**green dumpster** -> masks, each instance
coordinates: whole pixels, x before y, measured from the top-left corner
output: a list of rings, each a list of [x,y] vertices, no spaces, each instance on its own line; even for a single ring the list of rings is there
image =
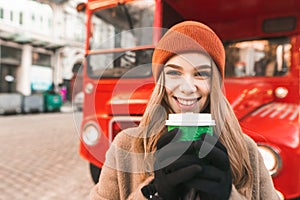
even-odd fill
[[[47,92],[44,93],[44,98],[45,104],[44,102],[45,107],[45,111],[51,112],[52,111],[60,111],[61,105],[62,107],[62,99],[61,95],[56,93],[47,91]]]

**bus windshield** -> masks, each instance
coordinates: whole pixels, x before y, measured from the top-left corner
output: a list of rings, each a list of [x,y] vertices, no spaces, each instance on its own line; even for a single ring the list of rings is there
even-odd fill
[[[105,9],[95,11],[91,17],[89,48],[89,53],[87,58],[88,70],[88,75],[92,78],[121,78],[119,77],[136,78],[151,76],[151,60],[153,49],[153,35],[154,1],[150,0],[148,1],[136,1],[126,4],[120,4],[116,7]]]
[[[152,44],[152,32],[148,32],[148,30],[139,30],[142,28],[149,27],[153,27],[154,11],[154,1],[150,0],[148,1],[136,1],[126,4],[120,4],[116,7],[105,9],[98,10],[94,12],[91,18],[91,35],[89,47],[90,50],[100,49],[104,49],[125,48]]]
[[[263,76],[268,77],[281,76],[286,75],[290,68],[291,62],[291,44],[288,38],[278,38],[277,39],[261,40],[256,40],[237,42],[233,42],[225,44],[226,54],[226,77],[230,77]]]

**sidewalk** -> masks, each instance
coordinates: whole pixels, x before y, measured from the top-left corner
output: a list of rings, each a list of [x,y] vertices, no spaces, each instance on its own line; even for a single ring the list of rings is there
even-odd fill
[[[73,106],[72,103],[73,102],[67,101],[65,102],[64,102],[60,109],[61,112],[65,113],[69,113],[75,111],[77,111],[77,109],[74,104]]]

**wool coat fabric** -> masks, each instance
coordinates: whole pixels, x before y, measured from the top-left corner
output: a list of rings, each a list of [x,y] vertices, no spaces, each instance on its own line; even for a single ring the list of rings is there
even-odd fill
[[[153,179],[153,173],[149,173],[149,177],[143,178],[141,171],[148,167],[147,166],[144,161],[144,155],[142,147],[136,145],[136,136],[140,131],[140,127],[135,128],[130,128],[120,132],[114,140],[106,155],[106,160],[100,176],[99,183],[95,185],[90,194],[90,200],[142,200],[146,199],[141,192],[142,187],[150,183]],[[272,180],[265,166],[262,158],[258,150],[255,142],[245,134],[246,143],[249,150],[251,165],[253,172],[253,181],[252,200],[280,200],[274,188]],[[246,198],[238,192],[233,184],[230,200],[245,200]]]

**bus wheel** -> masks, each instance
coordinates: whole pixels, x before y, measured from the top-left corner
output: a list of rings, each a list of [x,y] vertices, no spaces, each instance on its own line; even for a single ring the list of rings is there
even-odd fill
[[[95,184],[98,183],[99,177],[101,172],[101,168],[98,167],[91,163],[90,164],[90,170],[91,176]]]

